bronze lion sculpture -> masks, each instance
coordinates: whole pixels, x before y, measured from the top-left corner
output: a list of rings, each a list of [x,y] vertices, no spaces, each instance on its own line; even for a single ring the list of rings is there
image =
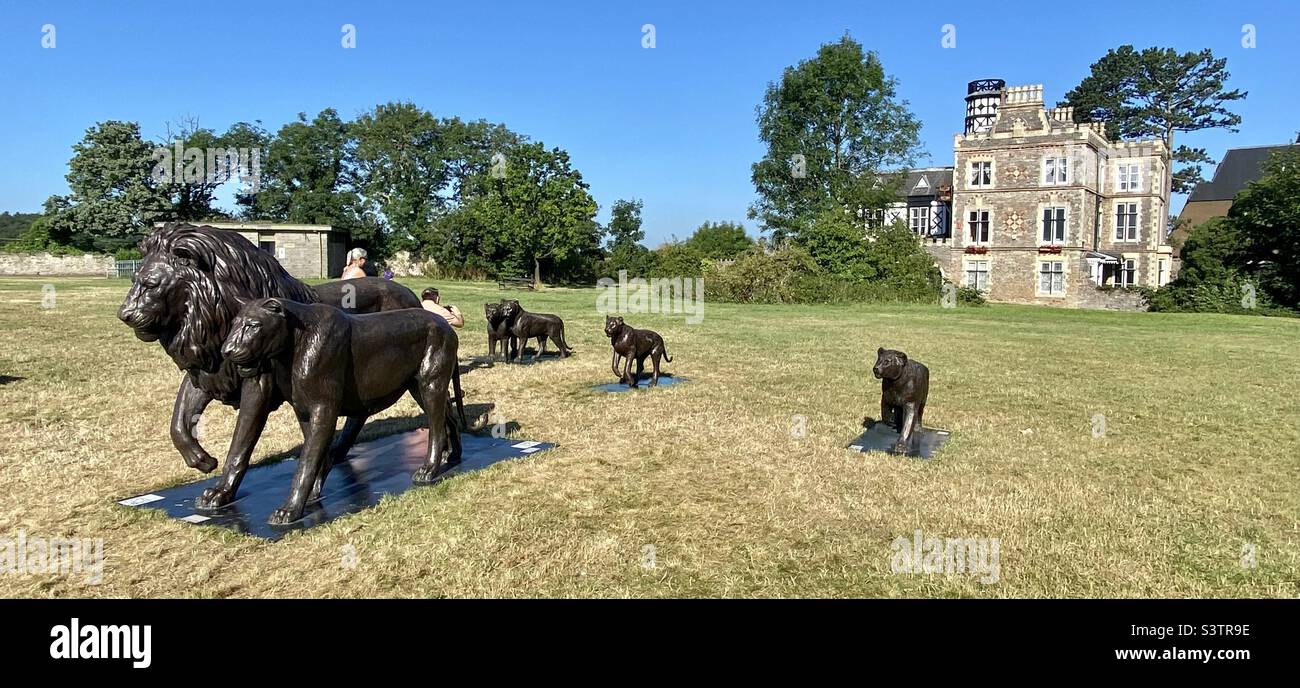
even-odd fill
[[[241,308],[221,351],[245,375],[256,375],[271,366],[285,372],[274,377],[276,394],[289,401],[302,427],[304,442],[287,501],[270,516],[269,523],[283,525],[300,519],[307,503],[318,498],[332,463],[330,445],[351,444],[356,436],[335,437],[336,420],[341,416],[362,417],[383,411],[409,392],[426,413],[429,428],[426,461],[412,476],[414,483],[431,483],[445,465],[460,462],[461,444],[447,399],[448,383],[454,381],[459,415],[463,423],[457,352],[459,338],[444,318],[423,309],[408,309],[351,316],[327,304],[303,304],[272,298],[253,301]]]
[[[660,373],[660,359],[672,362],[662,338],[658,333],[650,330],[634,328],[626,324],[621,316],[607,316],[603,332],[610,338],[613,351],[611,366],[612,372],[631,388],[636,388],[647,357],[651,359],[653,371],[650,386],[657,386]],[[624,360],[623,371],[619,370],[620,357]],[[631,370],[631,364],[635,360],[636,365],[635,374]]]
[[[564,323],[557,315],[528,312],[524,310],[518,300],[509,299],[502,301],[500,312],[506,323],[508,331],[517,342],[518,349],[507,360],[521,361],[528,339],[537,338],[539,346],[531,360],[537,361],[545,354],[548,338],[554,342],[562,358],[572,355],[572,350],[567,344],[564,337]]]
[[[896,452],[906,452],[910,450],[912,439],[921,431],[924,412],[928,396],[929,372],[926,366],[908,357],[904,352],[879,348],[877,361],[873,367],[873,375],[882,382],[881,411],[881,421],[897,430],[901,434],[894,448]]]
[[[275,390],[271,372],[243,378],[220,351],[241,305],[254,299],[276,297],[304,303],[325,302],[355,313],[421,307],[414,292],[395,282],[371,277],[327,283],[314,289],[289,275],[274,257],[232,230],[170,222],[140,242],[145,259],[117,315],[143,342],[157,341],[185,374],[177,394],[170,427],[171,440],[187,465],[207,474],[217,467],[217,462],[196,440],[193,429],[213,399],[239,410],[220,485],[204,492],[195,503],[201,508],[217,508],[232,501],[269,414],[285,401]],[[365,419],[349,417],[343,434],[355,436]]]

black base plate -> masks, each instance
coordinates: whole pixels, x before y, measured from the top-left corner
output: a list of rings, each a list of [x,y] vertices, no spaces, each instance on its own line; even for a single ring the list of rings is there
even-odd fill
[[[649,385],[653,373],[645,372],[638,377],[638,387],[632,388],[623,382],[613,382],[595,385],[593,388],[599,391],[615,393],[634,390],[652,389]],[[679,383],[686,382],[687,378],[674,376],[668,373],[661,372],[658,383],[659,387],[668,386]]]
[[[374,506],[385,496],[401,494],[414,486],[410,476],[425,461],[427,429],[422,428],[356,444],[349,456],[349,460],[331,469],[320,501],[309,504],[302,520],[283,526],[273,526],[267,523],[268,516],[286,500],[297,463],[292,459],[251,467],[246,474],[234,503],[215,510],[195,510],[194,501],[206,488],[214,485],[218,478],[176,486],[120,501],[121,505],[161,510],[170,517],[189,522],[228,528],[238,532],[273,541],[294,530],[307,529]],[[527,456],[556,446],[552,444],[462,433],[463,455],[461,463],[447,468],[438,476],[438,480],[481,469],[500,462]]]
[[[909,450],[904,453],[895,450],[895,445],[900,437],[900,433],[886,424],[872,420],[865,432],[850,443],[847,448],[862,452],[875,451],[929,460],[952,435],[949,431],[930,428],[922,428],[914,434]]]

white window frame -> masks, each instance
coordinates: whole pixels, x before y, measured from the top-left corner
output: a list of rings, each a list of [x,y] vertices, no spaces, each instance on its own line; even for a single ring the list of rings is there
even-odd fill
[[[1036,287],[1036,295],[1043,296],[1059,297],[1065,295],[1065,262],[1061,260],[1045,260],[1037,262]],[[1043,290],[1043,281],[1045,275],[1048,279],[1048,288]]]
[[[993,186],[994,178],[993,162],[989,160],[976,160],[968,162],[968,188],[989,188]],[[977,166],[987,166],[987,174],[981,175],[976,172]],[[976,179],[987,178],[977,183]]]
[[[1140,241],[1140,229],[1139,222],[1140,214],[1137,202],[1129,201],[1121,201],[1116,204],[1114,241],[1121,243],[1134,243]],[[1130,222],[1121,224],[1120,217],[1129,218]],[[1124,211],[1120,212],[1122,207]]]
[[[963,277],[965,286],[976,289],[982,293],[987,293],[991,285],[991,263],[988,259],[964,260],[963,271]],[[979,276],[982,274],[984,278],[984,286],[981,290],[979,286]],[[972,273],[974,273],[974,283],[972,283]]]
[[[1045,185],[1064,185],[1069,184],[1069,159],[1065,157],[1048,157],[1043,160],[1042,169],[1042,183]]]
[[[909,228],[912,232],[921,236],[927,236],[930,224],[930,210],[929,206],[912,206],[908,208],[908,224]]]
[[[986,208],[974,208],[967,210],[967,225],[966,229],[967,243],[978,245],[986,245],[990,243],[992,235],[991,228],[991,211]],[[982,239],[975,238],[974,231],[976,224],[976,220],[971,219],[971,214],[982,213],[985,218],[981,221],[985,230],[985,237]]]
[[[1116,189],[1120,192],[1137,192],[1141,190],[1141,165],[1137,163],[1119,163],[1117,166],[1116,181]]]
[[[1039,217],[1038,240],[1039,245],[1056,246],[1065,245],[1068,235],[1068,209],[1064,206],[1045,206],[1040,209],[1045,213],[1051,211],[1058,211],[1051,220],[1053,224],[1059,226],[1059,239],[1055,235],[1049,239],[1044,236],[1047,229],[1047,218]]]
[[[1138,273],[1137,266],[1138,262],[1136,258],[1125,258],[1121,260],[1119,269],[1116,277],[1118,286],[1123,287],[1136,286]],[[1131,263],[1132,267],[1128,267]]]
[[[1157,264],[1158,268],[1157,281],[1157,286],[1162,287],[1166,285],[1168,281],[1168,260],[1164,258],[1159,258]]]

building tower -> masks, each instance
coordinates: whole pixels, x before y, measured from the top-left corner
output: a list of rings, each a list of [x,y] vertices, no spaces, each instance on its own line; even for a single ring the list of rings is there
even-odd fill
[[[991,129],[996,119],[998,108],[1001,103],[1005,89],[1005,81],[1000,79],[983,79],[969,82],[966,100],[965,134],[980,133],[986,132]]]

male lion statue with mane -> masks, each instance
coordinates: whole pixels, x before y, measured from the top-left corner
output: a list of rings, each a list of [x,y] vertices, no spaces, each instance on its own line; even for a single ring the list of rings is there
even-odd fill
[[[275,258],[232,230],[170,222],[140,242],[144,261],[117,316],[144,342],[157,341],[185,374],[177,395],[171,423],[171,439],[187,465],[206,473],[216,468],[217,462],[198,442],[193,432],[205,408],[214,400],[238,409],[236,426],[220,483],[195,500],[199,508],[216,508],[232,502],[268,416],[284,402],[273,383],[274,366],[254,371],[242,370],[223,358],[221,348],[242,305],[252,300],[275,297],[303,303],[326,302],[353,314],[422,307],[413,291],[395,282],[373,277],[336,281],[313,288],[289,275]],[[349,418],[331,450],[332,460],[344,460],[366,418]]]

